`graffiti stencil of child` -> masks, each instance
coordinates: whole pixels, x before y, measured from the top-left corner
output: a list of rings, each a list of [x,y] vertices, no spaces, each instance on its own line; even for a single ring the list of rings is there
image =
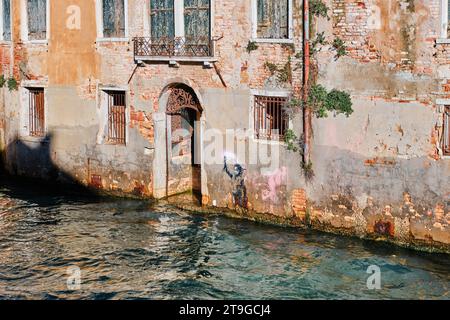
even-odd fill
[[[234,169],[230,170],[227,163],[227,158],[228,157],[224,156],[224,167],[223,169],[232,181],[233,185],[232,197],[233,199],[233,205],[240,207],[247,210],[248,205],[247,188],[246,190],[244,173],[245,169],[239,164],[234,164],[233,168]]]

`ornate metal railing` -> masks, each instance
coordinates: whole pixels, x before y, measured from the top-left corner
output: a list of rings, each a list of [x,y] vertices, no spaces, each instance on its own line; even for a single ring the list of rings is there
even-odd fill
[[[214,57],[214,40],[206,37],[188,38],[181,37],[169,38],[160,38],[138,37],[133,38],[134,46],[134,53],[135,57]]]

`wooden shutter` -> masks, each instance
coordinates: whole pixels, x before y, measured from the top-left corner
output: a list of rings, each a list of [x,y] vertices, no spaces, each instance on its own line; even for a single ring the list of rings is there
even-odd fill
[[[210,38],[210,0],[184,0],[184,11],[185,33],[186,40],[189,42],[192,41],[201,40],[202,43],[206,43]]]
[[[11,10],[10,4],[10,0],[2,0],[3,2],[3,39],[6,40],[11,40],[11,13],[10,8]]]
[[[28,18],[28,25],[29,39],[34,40],[46,40],[46,0],[28,0],[27,4]]]
[[[125,37],[125,11],[124,0],[103,0],[103,33],[104,37]]]
[[[174,0],[150,0],[151,6],[151,34],[152,38],[156,39],[165,38],[174,38],[175,34],[174,21]]]
[[[285,39],[289,37],[289,18],[288,14],[289,10],[289,0],[258,0],[257,5],[257,9],[258,13],[257,18],[257,32],[259,38],[280,39]]]

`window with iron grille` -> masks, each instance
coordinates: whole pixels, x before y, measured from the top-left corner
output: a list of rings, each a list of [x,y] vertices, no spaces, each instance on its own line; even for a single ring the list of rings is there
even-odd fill
[[[443,152],[445,156],[450,156],[450,106],[446,106],[445,108],[444,117],[444,123],[443,142]]]
[[[260,139],[277,140],[283,140],[286,130],[288,130],[288,118],[284,110],[284,107],[287,102],[287,98],[282,97],[255,96],[254,117],[254,121],[256,138]]]
[[[121,91],[107,91],[108,115],[108,142],[114,144],[126,144],[126,101],[125,92]]]
[[[45,134],[45,111],[44,88],[33,88],[29,90],[29,132],[30,136],[43,137]]]

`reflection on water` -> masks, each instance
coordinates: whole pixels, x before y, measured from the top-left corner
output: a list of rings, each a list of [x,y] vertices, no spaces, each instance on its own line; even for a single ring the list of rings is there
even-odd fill
[[[143,299],[270,299],[423,298],[449,298],[450,274],[450,257],[443,255],[430,255],[378,244],[317,233],[266,226],[214,216],[209,217],[189,214],[167,205],[152,205],[147,202],[116,200],[100,200],[64,195],[54,192],[50,195],[41,190],[34,190],[26,186],[8,185],[0,188],[0,298],[31,299]],[[366,286],[367,268],[371,265],[378,265],[382,272],[382,291],[369,291]],[[74,266],[81,268],[81,290],[69,291],[67,285],[67,269]]]

